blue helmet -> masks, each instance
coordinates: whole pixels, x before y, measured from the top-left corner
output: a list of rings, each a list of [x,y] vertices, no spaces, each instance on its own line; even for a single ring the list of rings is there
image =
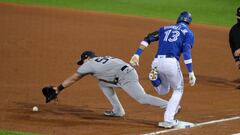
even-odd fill
[[[177,20],[177,23],[184,22],[188,24],[190,24],[192,21],[192,16],[190,12],[184,11],[179,15],[179,16]]]

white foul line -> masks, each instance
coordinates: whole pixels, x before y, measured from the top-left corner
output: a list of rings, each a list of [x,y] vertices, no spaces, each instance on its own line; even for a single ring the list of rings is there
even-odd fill
[[[223,119],[210,121],[206,122],[198,123],[194,124],[193,128],[194,127],[198,127],[199,126],[212,124],[217,123],[228,121],[240,119],[240,116],[236,116],[236,117],[229,118],[225,118]],[[161,134],[174,131],[179,130],[186,129],[184,128],[175,128],[171,129],[165,130],[153,132],[144,134],[142,135],[154,135]]]
[[[210,121],[208,122],[199,123],[195,124],[195,126],[193,127],[199,126],[206,125],[210,124],[223,122],[228,121],[239,119],[240,119],[240,116],[236,116],[236,117],[229,118],[217,120]]]

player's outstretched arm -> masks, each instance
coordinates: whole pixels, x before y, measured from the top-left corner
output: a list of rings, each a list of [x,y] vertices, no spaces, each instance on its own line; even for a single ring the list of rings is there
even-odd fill
[[[52,101],[52,100],[56,101],[59,93],[65,88],[70,86],[83,77],[84,76],[77,74],[79,73],[74,73],[74,74],[70,76],[70,77],[63,81],[64,82],[57,87],[49,85],[51,86],[47,86],[42,89],[42,92],[44,96],[46,99],[46,103],[48,103]]]
[[[158,31],[155,31],[155,32],[148,34],[140,44],[139,48],[137,49],[135,53],[130,60],[130,64],[133,66],[138,66],[139,64],[139,60],[140,56],[145,48],[149,46],[148,45],[152,42],[159,40]]]
[[[62,82],[63,83],[58,86],[59,87],[54,87],[54,88],[57,92],[57,93],[61,92],[64,88],[66,88],[70,86],[82,78],[84,75],[81,75],[77,73],[75,73],[69,77]]]
[[[130,64],[133,66],[138,66],[139,64],[139,59],[141,54],[146,47],[142,45],[141,44],[135,53],[132,57],[130,61]]]
[[[185,45],[184,50],[183,48],[183,52],[184,62],[187,68],[189,75],[189,82],[190,86],[194,86],[196,81],[196,78],[193,71],[192,61],[191,52],[191,46],[189,45]]]

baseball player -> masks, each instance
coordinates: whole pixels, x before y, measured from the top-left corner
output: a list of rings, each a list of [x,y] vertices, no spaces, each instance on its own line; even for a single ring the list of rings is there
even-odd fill
[[[99,85],[104,94],[110,102],[113,108],[112,111],[108,111],[104,112],[104,116],[112,116],[121,117],[125,115],[125,111],[120,102],[114,88],[120,87],[129,95],[140,103],[143,104],[148,104],[162,108],[166,108],[168,102],[164,100],[157,97],[152,96],[146,93],[142,87],[139,82],[137,73],[135,69],[131,66],[125,62],[120,59],[109,56],[100,57],[96,56],[94,52],[90,51],[86,51],[81,54],[81,59],[76,64],[81,65],[76,72],[64,81],[57,87],[44,87],[42,91],[46,99],[47,103],[54,99],[56,99],[58,94],[64,89],[70,86],[79,80],[86,75],[92,75],[96,77],[99,83]]]
[[[149,72],[149,77],[155,89],[160,95],[164,95],[169,92],[170,86],[173,90],[173,93],[168,103],[166,110],[164,114],[164,122],[159,122],[158,126],[165,128],[171,128],[175,127],[178,123],[178,121],[174,119],[176,113],[176,109],[178,108],[183,92],[184,83],[183,80],[183,76],[180,67],[179,61],[181,53],[183,54],[184,62],[186,66],[189,73],[189,82],[191,86],[195,85],[196,78],[193,71],[192,63],[191,50],[193,46],[194,42],[194,36],[192,31],[188,27],[192,21],[192,16],[189,12],[183,11],[179,16],[176,24],[162,27],[158,30],[154,32],[147,35],[141,43],[135,54],[131,57],[130,64],[134,66],[138,65],[140,56],[142,52],[151,42],[158,41],[159,44],[157,52],[154,59],[152,63],[152,69],[150,73]]]
[[[233,57],[235,60],[237,68],[240,69],[240,37],[239,39],[240,35],[240,6],[237,10],[236,14],[237,22],[235,25],[233,25],[229,33],[229,42],[231,50]]]

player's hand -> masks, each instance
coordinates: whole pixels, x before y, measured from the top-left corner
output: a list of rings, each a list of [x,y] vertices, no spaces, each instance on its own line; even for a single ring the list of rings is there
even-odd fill
[[[196,76],[195,78],[194,72],[190,72],[189,75],[189,82],[190,86],[194,86],[196,81]]]
[[[131,65],[134,66],[138,66],[139,64],[139,55],[135,54],[134,54],[131,59],[130,62]]]
[[[234,56],[240,56],[240,49],[238,49],[234,52]]]
[[[59,94],[59,91],[56,86],[53,86],[53,88],[56,92],[56,94]]]
[[[54,86],[45,86],[44,88],[43,86],[42,92],[46,100],[46,103],[48,103],[52,101],[53,100],[57,100],[58,93],[57,93],[55,89],[57,88],[55,87],[54,89]]]

